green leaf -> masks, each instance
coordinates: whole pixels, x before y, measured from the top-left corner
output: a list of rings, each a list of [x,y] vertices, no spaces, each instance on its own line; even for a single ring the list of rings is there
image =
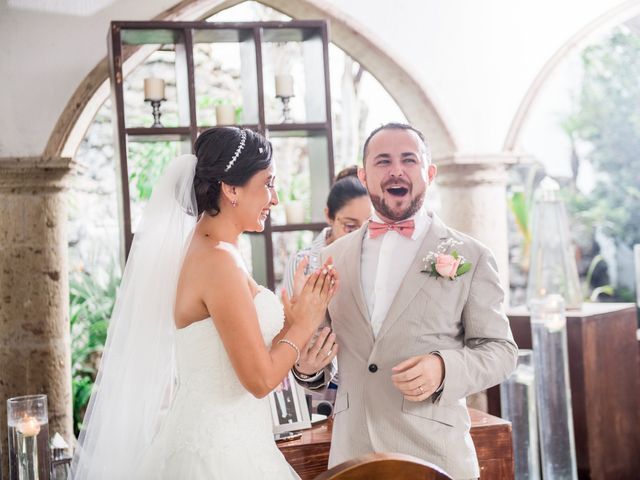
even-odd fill
[[[458,276],[462,275],[470,270],[472,265],[470,262],[464,262],[459,265],[456,271],[456,276]]]
[[[529,206],[524,192],[520,191],[513,192],[508,200],[508,205],[513,215],[519,230],[526,242],[530,242],[529,219]]]
[[[455,250],[454,249],[451,253],[451,255],[455,258],[453,259],[458,259],[459,257],[459,255],[457,251]]]

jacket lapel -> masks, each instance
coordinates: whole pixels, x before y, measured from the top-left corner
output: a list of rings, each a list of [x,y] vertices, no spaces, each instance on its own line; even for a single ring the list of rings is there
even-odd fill
[[[435,251],[438,244],[441,240],[447,238],[447,229],[443,222],[434,214],[430,212],[430,216],[432,221],[420,247],[405,276],[400,285],[384,321],[378,334],[377,339],[381,338],[392,326],[414,298],[427,280],[429,279],[429,274],[421,272],[424,268],[424,264],[423,260],[427,255],[429,251]]]
[[[362,319],[366,324],[373,337],[369,315],[362,289],[361,276],[361,260],[363,237],[367,232],[366,223],[353,237],[348,246],[345,252],[345,278],[343,284],[344,286],[348,285],[350,290],[351,295],[361,314]]]

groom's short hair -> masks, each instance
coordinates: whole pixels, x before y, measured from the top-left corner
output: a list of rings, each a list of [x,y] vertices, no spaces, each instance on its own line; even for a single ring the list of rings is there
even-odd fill
[[[411,125],[398,122],[390,122],[374,129],[364,142],[362,159],[364,167],[368,147],[370,140],[379,132],[383,130],[407,130],[415,132],[422,142],[424,146],[425,158],[425,164],[431,164],[431,153],[424,134],[419,130]]]

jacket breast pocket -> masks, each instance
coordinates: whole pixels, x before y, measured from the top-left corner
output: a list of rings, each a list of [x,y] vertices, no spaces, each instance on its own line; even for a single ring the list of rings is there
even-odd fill
[[[349,408],[348,394],[349,393],[345,392],[343,393],[339,393],[337,394],[334,406],[334,412],[333,410],[334,415],[346,410]]]
[[[461,423],[457,412],[452,408],[443,405],[437,406],[429,401],[417,402],[413,402],[403,399],[402,410],[405,413],[427,419],[452,427],[458,426]]]

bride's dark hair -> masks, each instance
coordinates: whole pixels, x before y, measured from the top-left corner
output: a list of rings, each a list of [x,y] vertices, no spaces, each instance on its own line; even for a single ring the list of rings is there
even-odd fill
[[[272,159],[272,147],[270,142],[263,136],[250,130],[233,127],[215,127],[202,132],[195,142],[194,149],[197,160],[194,179],[194,188],[199,217],[203,212],[215,217],[220,211],[219,202],[222,182],[232,186],[244,186],[254,174],[269,167]],[[244,144],[241,148],[242,136],[245,136]],[[227,168],[234,158],[234,162]]]

